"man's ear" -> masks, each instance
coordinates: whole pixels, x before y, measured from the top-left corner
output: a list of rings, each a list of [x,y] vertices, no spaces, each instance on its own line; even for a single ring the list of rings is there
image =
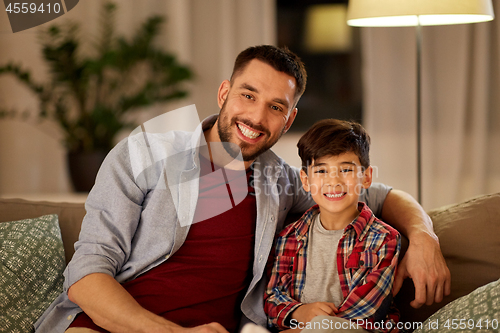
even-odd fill
[[[364,189],[365,188],[366,189],[370,187],[372,183],[372,177],[373,169],[370,165],[363,173],[363,179],[362,184]]]
[[[284,129],[283,134],[287,132],[293,123],[296,116],[298,112],[298,109],[296,108],[294,108],[291,112],[289,117],[287,121]]]
[[[303,189],[307,192],[311,191],[310,190],[309,182],[308,181],[308,177],[305,171],[301,169],[300,172],[300,178],[302,183]]]
[[[231,85],[230,81],[228,80],[224,80],[221,84],[218,91],[217,100],[219,108],[221,110],[227,98]]]

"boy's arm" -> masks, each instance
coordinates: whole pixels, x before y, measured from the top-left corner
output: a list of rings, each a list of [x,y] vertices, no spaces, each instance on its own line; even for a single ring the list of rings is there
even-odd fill
[[[392,190],[386,197],[382,210],[382,220],[393,226],[409,239],[409,247],[399,266],[394,285],[393,294],[397,294],[401,287],[405,278],[410,277],[415,285],[415,299],[411,304],[414,308],[418,308],[424,304],[430,305],[434,302],[440,302],[444,295],[450,295],[451,275],[440,249],[439,241],[433,230],[432,221],[419,204],[408,194],[402,191]]]
[[[364,283],[356,286],[351,290],[339,309],[336,316],[351,319],[365,319],[374,317],[387,299],[391,298],[391,292],[397,265],[400,248],[400,236],[395,231],[394,234],[387,235],[386,239],[377,252],[377,263],[370,263],[374,258],[367,252],[361,252],[361,257],[355,265],[371,267],[371,271],[363,279]],[[352,279],[362,278],[355,273]],[[350,260],[348,260],[346,269],[350,267]]]
[[[284,256],[283,253],[285,248],[292,240],[287,241],[286,237],[282,236],[278,238],[276,245],[276,253],[269,280],[264,297],[264,309],[268,318],[268,324],[281,329],[290,328],[285,323],[285,319],[290,319],[289,315],[298,307],[303,304],[290,297],[290,290],[293,286],[292,275],[293,277],[293,263],[294,257]]]

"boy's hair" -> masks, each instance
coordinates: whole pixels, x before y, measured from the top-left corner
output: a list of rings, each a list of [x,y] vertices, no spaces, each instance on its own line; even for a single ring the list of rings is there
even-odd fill
[[[271,66],[278,71],[285,73],[295,78],[296,82],[295,99],[296,103],[305,90],[307,78],[307,74],[303,63],[300,58],[286,47],[280,48],[270,45],[260,45],[256,46],[250,47],[241,52],[236,58],[231,77],[231,81],[236,76],[243,71],[246,66],[251,60],[256,59],[261,61]]]
[[[307,167],[312,165],[313,161],[326,156],[337,156],[345,153],[352,152],[357,155],[364,170],[370,166],[369,155],[370,137],[362,126],[357,122],[332,119],[325,119],[317,122],[301,137],[297,145],[302,163],[302,169],[307,173]]]

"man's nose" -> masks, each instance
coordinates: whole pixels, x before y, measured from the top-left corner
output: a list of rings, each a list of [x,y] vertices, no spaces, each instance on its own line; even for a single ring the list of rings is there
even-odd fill
[[[255,103],[254,107],[253,108],[250,113],[249,117],[252,122],[257,125],[261,125],[261,124],[265,123],[265,119],[267,115],[267,105],[264,103]]]

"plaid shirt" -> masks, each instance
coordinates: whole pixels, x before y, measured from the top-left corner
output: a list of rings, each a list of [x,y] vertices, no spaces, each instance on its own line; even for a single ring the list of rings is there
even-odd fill
[[[344,301],[341,304],[335,316],[353,320],[362,319],[366,322],[385,321],[384,328],[390,322],[394,328],[399,318],[398,312],[392,305],[392,289],[400,248],[400,235],[396,230],[376,218],[366,204],[360,202],[358,206],[359,216],[345,228],[343,235],[339,242],[337,250],[337,266]],[[274,326],[280,329],[285,329],[289,327],[291,318],[291,313],[302,304],[299,300],[305,285],[308,238],[309,228],[314,218],[320,212],[317,205],[310,209],[296,222],[286,227],[279,235],[276,245],[275,259],[265,297],[265,311],[268,316],[268,323],[270,327]]]

